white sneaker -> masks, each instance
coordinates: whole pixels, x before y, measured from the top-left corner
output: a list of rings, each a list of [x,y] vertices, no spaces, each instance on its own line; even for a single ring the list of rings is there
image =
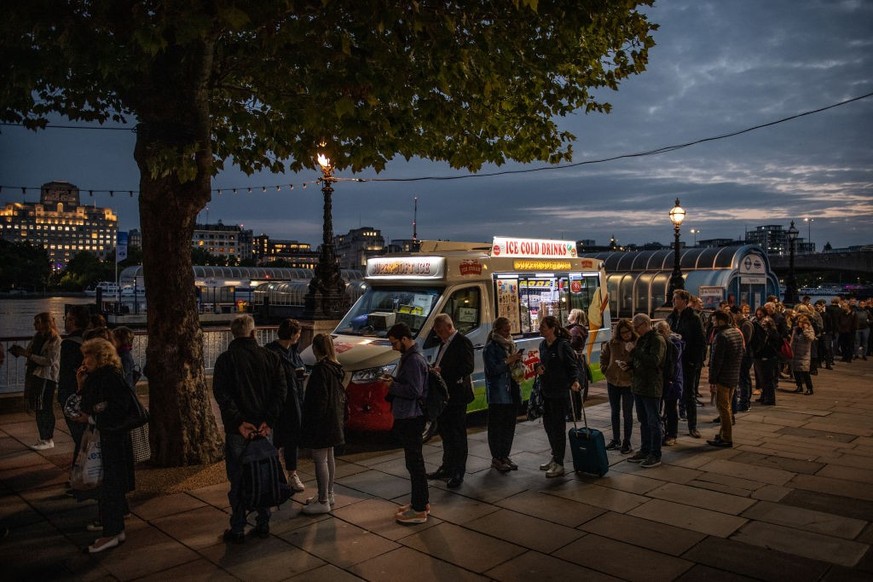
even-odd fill
[[[289,475],[287,480],[292,490],[296,492],[302,492],[306,489],[298,474],[294,473]]]
[[[548,478],[553,478],[563,476],[565,473],[564,466],[559,464],[555,463],[551,469],[546,472],[545,476]]]
[[[40,451],[54,448],[54,443],[52,438],[47,440],[39,440],[34,444],[29,447],[33,450]]]
[[[307,504],[302,509],[302,513],[308,515],[325,514],[330,512],[331,508],[329,503],[322,503],[317,500],[318,499],[314,497],[307,500]]]

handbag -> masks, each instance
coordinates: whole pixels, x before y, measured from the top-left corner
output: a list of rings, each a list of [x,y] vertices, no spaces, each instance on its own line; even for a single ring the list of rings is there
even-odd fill
[[[96,426],[89,425],[83,433],[79,452],[71,471],[70,485],[72,489],[79,491],[87,491],[97,488],[102,484],[103,476],[103,466],[100,434]]]
[[[544,410],[544,400],[540,380],[540,376],[536,376],[528,401],[527,416],[528,420],[536,420],[543,416]]]
[[[151,456],[151,452],[149,440],[149,425],[145,424],[142,426],[131,430],[130,433],[133,451],[133,458],[135,464],[150,460]]]
[[[141,403],[133,388],[123,382],[124,387],[123,391],[127,399],[127,415],[117,425],[103,426],[104,430],[117,432],[128,431],[142,427],[148,423],[150,416],[147,409]]]
[[[787,339],[783,339],[782,345],[779,352],[780,356],[783,360],[789,360],[793,359],[793,350],[790,344]]]

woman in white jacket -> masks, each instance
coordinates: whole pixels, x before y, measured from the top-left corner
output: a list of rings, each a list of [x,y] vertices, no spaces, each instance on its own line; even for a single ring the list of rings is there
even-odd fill
[[[54,447],[53,436],[55,421],[53,406],[55,391],[57,387],[59,368],[61,339],[52,315],[47,312],[37,314],[34,318],[35,335],[26,349],[17,345],[11,346],[9,350],[15,357],[26,357],[25,394],[27,410],[35,413],[37,426],[39,433],[39,440],[29,448],[36,450],[46,450]]]

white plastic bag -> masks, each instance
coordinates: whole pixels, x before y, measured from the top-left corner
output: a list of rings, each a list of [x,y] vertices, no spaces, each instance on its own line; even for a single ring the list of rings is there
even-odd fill
[[[94,426],[89,425],[83,435],[78,456],[73,466],[70,480],[72,489],[81,491],[90,490],[98,487],[102,484],[103,476],[103,467],[100,434],[98,429]]]

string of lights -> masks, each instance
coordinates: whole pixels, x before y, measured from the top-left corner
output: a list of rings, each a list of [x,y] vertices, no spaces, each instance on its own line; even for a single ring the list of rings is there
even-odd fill
[[[698,139],[678,144],[668,145],[653,149],[607,157],[563,164],[500,171],[442,176],[422,176],[401,178],[379,177],[365,178],[361,177],[349,178],[333,176],[330,181],[341,182],[375,183],[380,182],[390,183],[431,181],[444,181],[491,177],[563,170],[589,165],[608,163],[620,160],[652,156],[668,153],[702,144],[731,138],[844,106],[873,96],[873,92],[818,108],[732,132]],[[258,186],[247,186],[224,188],[214,188],[210,191],[220,197],[223,193],[234,194],[274,191],[279,192],[285,190],[294,191],[295,183]],[[134,196],[139,194],[138,190],[120,188],[116,189],[80,189],[79,192],[87,192],[91,197],[95,194],[124,195]],[[47,125],[46,129],[118,130],[135,131],[133,127],[111,127],[56,125]],[[4,191],[20,191],[25,196],[29,191],[40,192],[42,187],[26,186],[10,186],[0,185],[0,194]],[[322,178],[315,180],[307,181],[297,184],[304,190],[310,185],[320,183]],[[3,122],[0,126],[20,126],[24,124]]]

